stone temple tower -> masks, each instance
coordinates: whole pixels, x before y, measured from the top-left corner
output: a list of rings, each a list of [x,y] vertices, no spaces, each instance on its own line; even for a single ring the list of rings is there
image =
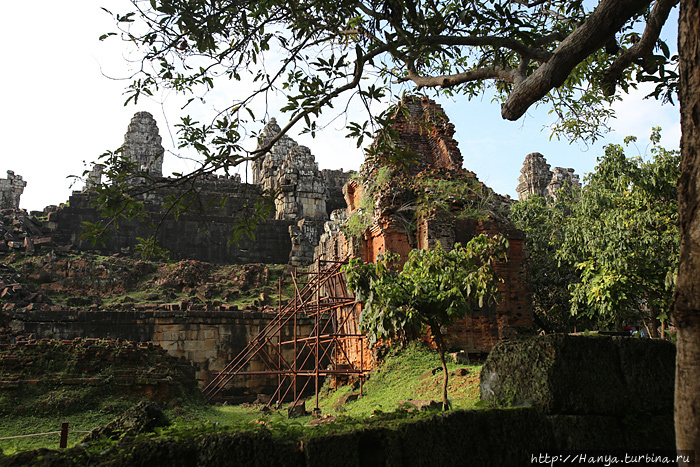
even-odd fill
[[[566,186],[573,188],[580,188],[581,184],[578,176],[572,168],[555,167],[552,171],[541,153],[531,153],[526,156],[521,172],[521,176],[518,178],[519,184],[516,190],[520,201],[527,200],[530,196],[535,195],[545,198],[549,197],[556,199],[558,190]]]
[[[539,153],[531,153],[526,156],[521,171],[521,175],[518,179],[519,183],[517,190],[519,199],[523,201],[527,199],[530,195],[536,194],[543,197],[546,195],[547,188],[552,178],[552,173],[549,165],[543,155]]]
[[[147,112],[137,112],[132,119],[128,127],[123,146],[124,154],[130,161],[134,163],[136,170],[140,172],[145,172],[152,177],[162,177],[162,169],[164,150],[161,144],[162,139],[159,135],[159,131],[155,120],[151,114]]]
[[[326,205],[327,187],[324,179],[310,150],[306,146],[300,145],[290,137],[283,135],[264,156],[253,163],[253,182],[266,190],[278,190],[279,194],[275,201],[276,209],[276,220],[291,220],[304,218],[311,219],[327,219]],[[261,132],[258,148],[266,144],[282,130],[273,117]]]

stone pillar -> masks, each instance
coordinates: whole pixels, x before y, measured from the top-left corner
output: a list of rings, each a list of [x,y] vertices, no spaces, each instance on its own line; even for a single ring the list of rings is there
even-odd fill
[[[159,135],[159,131],[155,120],[151,114],[147,112],[137,112],[132,119],[128,127],[123,146],[124,154],[134,165],[134,169],[138,172],[145,172],[151,177],[162,177],[162,169],[164,150],[161,144],[162,139]]]
[[[0,179],[0,209],[19,209],[20,198],[27,184],[20,175],[16,175],[13,171],[7,170],[7,179]]]
[[[86,182],[86,186],[85,188],[89,190],[101,185],[101,181],[102,173],[105,167],[103,164],[95,164],[92,169],[89,173]]]

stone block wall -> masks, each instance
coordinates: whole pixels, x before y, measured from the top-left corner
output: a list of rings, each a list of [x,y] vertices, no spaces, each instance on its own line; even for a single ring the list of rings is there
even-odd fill
[[[579,434],[577,441],[597,436],[593,433],[585,434],[586,429],[605,424],[631,424],[648,423],[648,430],[667,440],[673,440],[673,419],[676,345],[657,339],[640,339],[594,335],[587,336],[560,334],[543,336],[502,343],[495,347],[482,367],[481,378],[482,399],[495,402],[508,400],[511,404],[532,406],[554,418],[560,426],[568,425],[575,426]],[[664,421],[663,425],[654,422],[660,419]]]
[[[160,403],[187,394],[193,395],[196,390],[193,366],[185,361],[166,354],[164,350],[151,344],[129,342],[110,339],[85,339],[77,338],[68,340],[44,339],[18,342],[14,344],[0,344],[0,393],[5,392],[10,397],[20,392],[46,392],[61,387],[89,386],[104,394],[145,396]]]
[[[137,342],[151,342],[163,348],[169,355],[187,360],[196,366],[195,377],[202,388],[210,381],[276,317],[275,313],[232,311],[189,311],[185,312],[159,311],[67,311],[17,311],[12,313],[12,326],[16,331],[42,338],[69,340],[88,337],[93,338],[121,339]],[[234,378],[225,395],[229,397],[253,400],[258,393],[272,394],[277,387],[277,375],[247,375]],[[314,319],[301,317],[297,323],[297,335],[309,335],[314,325]],[[283,340],[290,340],[294,334],[293,325],[283,328]],[[249,371],[265,370],[264,366],[258,359],[250,363]],[[293,352],[291,346],[287,346],[283,352],[284,360],[293,361]],[[274,355],[274,351],[268,348],[268,352]],[[273,337],[273,345],[278,342]]]
[[[260,188],[254,185],[244,184],[228,178],[214,177],[197,182],[193,200],[194,204],[204,206],[206,210],[195,210],[182,215],[178,219],[165,215],[163,204],[166,196],[178,190],[166,186],[149,196],[144,203],[148,222],[120,220],[119,230],[112,230],[103,247],[93,246],[87,240],[82,240],[83,222],[96,222],[102,219],[99,211],[92,207],[91,192],[74,192],[67,205],[49,214],[47,225],[51,230],[56,244],[72,244],[81,249],[97,249],[104,252],[116,252],[133,253],[139,237],[146,238],[154,234],[149,224],[159,225],[157,236],[163,248],[170,251],[172,259],[193,259],[215,263],[262,263],[283,264],[288,262],[292,245],[288,227],[295,225],[296,221],[275,221],[271,219],[258,226],[253,240],[243,234],[237,243],[231,242],[233,229],[244,216],[249,215],[253,205],[261,196]]]
[[[319,244],[319,240],[324,227],[325,222],[321,220],[308,219],[304,218],[289,227],[289,232],[292,244],[289,260],[289,264],[296,266],[301,266],[311,264],[314,259],[314,253],[316,248]]]

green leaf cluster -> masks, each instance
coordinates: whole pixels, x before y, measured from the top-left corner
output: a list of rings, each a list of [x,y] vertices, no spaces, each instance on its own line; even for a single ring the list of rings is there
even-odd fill
[[[506,239],[500,236],[492,238],[482,234],[472,239],[464,246],[456,244],[453,250],[447,251],[440,246],[430,250],[412,250],[401,271],[396,270],[398,255],[389,253],[375,264],[363,262],[359,259],[354,259],[344,268],[349,286],[364,305],[360,318],[360,326],[368,334],[372,345],[381,339],[405,336],[413,336],[428,327],[434,333],[439,332],[440,327],[448,325],[465,316],[476,307],[488,306],[494,303],[498,295],[498,280],[494,267],[496,260],[506,260],[508,243]]]
[[[566,224],[563,242],[557,254],[559,259],[572,265],[579,271],[580,280],[571,285],[572,301],[572,313],[594,314],[612,322],[646,320],[652,323],[667,318],[679,259],[679,236],[677,184],[680,173],[680,154],[676,151],[668,151],[658,146],[660,129],[655,129],[651,137],[652,143],[650,158],[626,158],[623,146],[609,144],[594,173],[590,174],[579,200],[571,206],[571,215]]]

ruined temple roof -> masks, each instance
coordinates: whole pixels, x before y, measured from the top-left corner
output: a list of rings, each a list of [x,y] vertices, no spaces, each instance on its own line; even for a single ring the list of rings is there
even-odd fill
[[[376,155],[376,161],[383,166],[388,161],[395,161],[398,153],[403,152],[411,158],[409,165],[409,171],[411,175],[415,175],[425,170],[443,168],[451,170],[457,170],[462,168],[463,158],[454,137],[455,132],[454,125],[449,120],[442,107],[434,101],[426,97],[409,96],[402,99],[395,107],[389,132],[378,137],[373,144],[374,149],[381,152],[381,139],[387,135],[391,136],[393,144],[396,149]]]

